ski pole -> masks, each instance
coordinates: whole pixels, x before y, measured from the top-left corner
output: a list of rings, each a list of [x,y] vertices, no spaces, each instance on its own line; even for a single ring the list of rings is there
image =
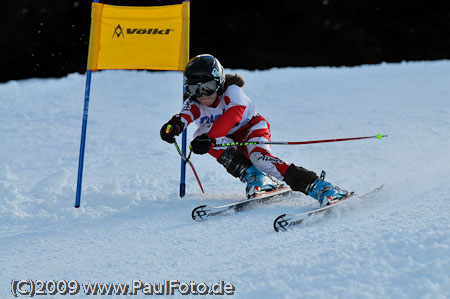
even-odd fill
[[[199,178],[195,169],[191,161],[189,161],[190,153],[188,158],[183,154],[176,141],[174,143],[175,147],[177,150],[179,154],[184,161],[189,164],[199,185],[202,192],[203,193],[205,193]]]
[[[214,145],[214,147],[240,146],[253,145],[261,144],[282,145],[298,145],[309,144],[320,143],[335,142],[355,140],[365,139],[376,138],[381,140],[384,137],[388,137],[387,135],[377,134],[379,135],[360,137],[344,138],[336,139],[314,140],[310,141],[288,142],[284,142],[264,141],[242,142],[234,142],[218,144]]]

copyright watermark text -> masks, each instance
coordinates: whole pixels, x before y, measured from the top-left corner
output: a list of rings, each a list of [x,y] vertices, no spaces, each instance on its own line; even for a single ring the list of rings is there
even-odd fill
[[[117,283],[113,282],[104,282],[100,283],[88,282],[79,282],[76,280],[46,280],[31,280],[33,279],[21,280],[13,279],[11,282],[11,292],[15,297],[24,296],[32,297],[42,295],[75,295],[81,293],[86,296],[107,295],[136,295],[140,294],[149,295],[173,295],[177,294],[186,295],[232,295],[236,292],[234,285],[220,280],[216,283],[209,284],[205,283],[198,283],[194,281],[186,282],[181,282],[177,280],[165,280],[162,282],[152,283],[139,280],[134,280],[130,283],[122,282]]]

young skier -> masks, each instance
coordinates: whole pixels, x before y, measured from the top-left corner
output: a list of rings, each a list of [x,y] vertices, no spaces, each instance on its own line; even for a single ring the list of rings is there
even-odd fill
[[[270,125],[263,116],[258,113],[255,105],[244,93],[242,89],[245,81],[238,75],[224,74],[223,67],[217,59],[211,55],[206,54],[196,56],[188,62],[184,72],[184,82],[186,89],[184,105],[180,113],[175,115],[166,123],[162,127],[160,133],[163,140],[172,144],[176,138],[190,123],[195,122],[198,127],[190,146],[193,153],[202,155],[208,153],[217,159],[219,163],[223,165],[230,174],[247,184],[246,191],[249,199],[260,193],[276,189],[280,186],[272,177],[287,183],[292,190],[302,192],[318,200],[321,205],[331,204],[347,196],[348,192],[324,180],[324,176],[320,178],[314,172],[290,163],[272,155],[270,145],[263,144],[221,148],[215,148],[215,144],[234,142],[261,141],[271,141]]]

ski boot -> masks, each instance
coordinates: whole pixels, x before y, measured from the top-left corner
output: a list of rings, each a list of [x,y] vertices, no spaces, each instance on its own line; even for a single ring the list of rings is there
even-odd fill
[[[269,176],[260,171],[254,166],[252,165],[241,174],[240,178],[242,182],[247,183],[246,190],[247,198],[254,198],[257,194],[265,192],[274,190],[278,188],[278,184]]]
[[[307,189],[307,194],[312,197],[318,200],[321,206],[331,205],[345,198],[349,195],[349,192],[341,189],[338,187],[333,185],[325,180],[325,175],[327,174],[323,170],[320,177],[315,180]]]
[[[268,176],[257,169],[245,155],[243,152],[233,147],[228,147],[218,159],[217,161],[224,166],[228,173],[241,180],[242,182],[247,183],[246,192],[248,198],[253,198],[257,194],[262,192],[274,190],[278,188],[279,184]]]

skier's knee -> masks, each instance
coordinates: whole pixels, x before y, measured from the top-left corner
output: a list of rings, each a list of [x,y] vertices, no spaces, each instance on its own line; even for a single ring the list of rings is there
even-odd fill
[[[244,171],[249,168],[252,164],[242,151],[240,151],[233,147],[229,147],[228,149],[224,151],[222,155],[216,160],[224,166],[228,173],[229,173],[235,177],[239,178]]]

